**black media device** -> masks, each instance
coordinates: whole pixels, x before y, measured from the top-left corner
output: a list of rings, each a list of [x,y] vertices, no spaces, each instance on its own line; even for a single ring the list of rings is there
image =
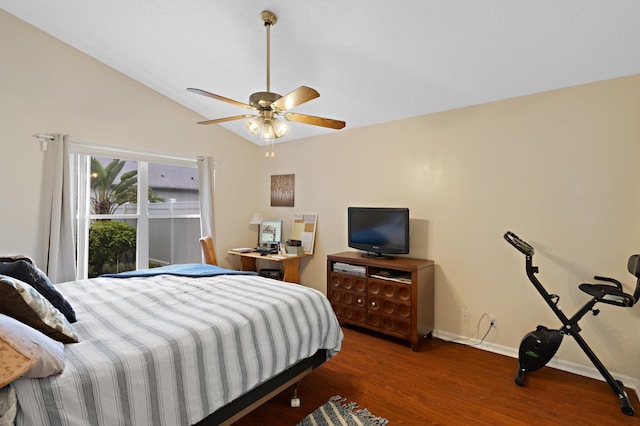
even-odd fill
[[[371,207],[348,207],[348,246],[364,252],[361,256],[368,257],[393,257],[398,254],[408,254],[410,246],[409,237],[409,208]]]

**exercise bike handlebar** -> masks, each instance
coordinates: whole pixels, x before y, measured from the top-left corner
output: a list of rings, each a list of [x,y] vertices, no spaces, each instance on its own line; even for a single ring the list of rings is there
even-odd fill
[[[518,237],[517,235],[510,231],[507,231],[504,235],[505,240],[522,253],[527,256],[534,256],[534,248],[530,245]]]
[[[618,280],[611,278],[600,276],[594,276],[594,279],[597,280],[601,281],[608,282],[615,284],[618,289],[618,290],[623,291],[623,287],[621,283]]]

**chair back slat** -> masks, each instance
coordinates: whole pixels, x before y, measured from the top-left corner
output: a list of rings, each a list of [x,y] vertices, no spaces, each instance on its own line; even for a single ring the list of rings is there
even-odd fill
[[[217,260],[216,256],[212,237],[207,235],[199,239],[201,245],[205,263],[213,265],[217,265]]]

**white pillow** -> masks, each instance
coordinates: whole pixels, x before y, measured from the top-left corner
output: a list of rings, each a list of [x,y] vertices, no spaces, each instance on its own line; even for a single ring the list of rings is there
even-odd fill
[[[60,342],[50,338],[39,331],[4,314],[0,314],[0,339],[10,342],[15,345],[24,342],[35,344],[40,348],[41,354],[40,359],[21,377],[40,378],[61,373],[64,369],[65,364],[64,345]]]

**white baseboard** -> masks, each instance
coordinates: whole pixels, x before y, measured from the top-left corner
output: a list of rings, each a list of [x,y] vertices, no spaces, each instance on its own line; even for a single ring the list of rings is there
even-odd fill
[[[470,339],[464,336],[446,332],[434,330],[433,336],[443,340],[471,346],[480,349],[518,359],[518,349],[485,342],[480,343],[480,339]],[[568,372],[603,381],[605,380],[595,366],[589,366],[562,360],[555,357],[547,364],[547,366]],[[640,397],[640,379],[616,373],[611,371],[611,375],[617,379],[622,381],[626,387],[634,390],[636,395]]]

